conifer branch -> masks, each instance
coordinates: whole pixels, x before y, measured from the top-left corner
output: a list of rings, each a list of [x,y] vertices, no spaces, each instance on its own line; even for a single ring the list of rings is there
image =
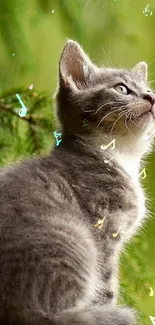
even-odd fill
[[[15,136],[16,142],[14,145],[20,155],[23,151],[23,155],[28,151],[29,154],[35,153],[39,153],[43,150],[46,143],[45,138],[51,136],[51,141],[53,137],[53,132],[55,128],[55,122],[51,107],[52,106],[52,102],[51,98],[48,93],[39,93],[25,89],[14,89],[2,95],[0,99],[0,127],[2,131],[1,133],[4,137],[8,137],[8,130],[11,137]],[[25,105],[28,109],[28,113],[22,117],[19,116],[19,112],[21,108],[21,106],[16,96],[17,92],[20,95]],[[49,109],[48,118],[45,117],[45,110]],[[20,134],[21,126],[23,124],[22,134]],[[21,151],[19,147],[23,148]],[[2,164],[2,159],[0,161]],[[19,108],[16,107],[19,106]]]

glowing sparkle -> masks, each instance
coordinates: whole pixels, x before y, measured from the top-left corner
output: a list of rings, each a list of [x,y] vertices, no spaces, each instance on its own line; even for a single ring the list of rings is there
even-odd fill
[[[85,119],[83,121],[83,127],[87,127],[88,125],[88,121],[89,120]]]
[[[33,89],[33,85],[32,83],[29,87],[30,90]]]
[[[152,15],[152,11],[150,10],[151,6],[152,5],[147,4],[147,5],[143,11],[143,14],[144,12],[145,16],[149,16],[148,15],[149,12],[151,16]]]

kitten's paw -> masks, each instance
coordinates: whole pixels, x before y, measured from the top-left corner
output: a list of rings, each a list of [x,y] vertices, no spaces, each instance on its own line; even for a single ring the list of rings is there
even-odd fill
[[[135,311],[132,310],[128,308],[120,308],[114,307],[110,307],[105,310],[104,319],[103,325],[136,325],[137,323],[137,319]]]

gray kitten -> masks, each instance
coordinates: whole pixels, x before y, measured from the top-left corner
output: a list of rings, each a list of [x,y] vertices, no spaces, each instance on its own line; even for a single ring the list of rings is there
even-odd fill
[[[147,65],[142,61],[131,70],[104,68],[99,68],[94,65],[76,42],[68,41],[62,53],[59,66],[59,85],[56,96],[57,102],[57,114],[61,124],[62,140],[60,144],[54,148],[48,156],[44,157],[29,159],[21,163],[2,170],[0,176],[0,325],[127,325],[136,323],[134,312],[127,308],[120,308],[116,306],[118,291],[117,269],[119,256],[123,243],[131,237],[142,223],[145,211],[144,196],[138,180],[140,162],[144,155],[151,150],[152,138],[147,141],[143,137],[149,130],[155,126],[154,118],[155,114],[155,97],[147,85]]]

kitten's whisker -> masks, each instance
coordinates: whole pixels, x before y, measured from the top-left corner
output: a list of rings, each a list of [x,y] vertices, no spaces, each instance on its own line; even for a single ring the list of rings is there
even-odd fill
[[[150,81],[149,82],[150,85],[152,83],[155,82],[155,79]]]
[[[102,118],[102,119],[97,126],[98,127],[103,120],[109,115],[113,113],[118,112],[118,111],[123,109],[121,108],[125,106],[123,105],[121,106],[115,110],[111,112],[107,113],[107,115]],[[116,107],[113,107],[114,110]],[[121,100],[120,102],[122,102]],[[123,103],[124,103],[124,102],[123,101]],[[119,112],[119,114],[120,114],[120,113]]]
[[[115,102],[110,102],[110,103],[106,103],[102,105],[96,110],[95,114],[97,114],[98,111],[102,108],[111,103],[113,103]]]
[[[102,108],[107,105],[116,104],[116,102],[112,101],[114,102],[109,102],[104,104],[99,107],[95,113],[95,114]],[[118,101],[118,103],[122,103],[122,101]]]
[[[90,110],[86,111],[86,110],[81,108],[83,112],[87,112],[85,113],[90,112],[94,112],[96,110]]]
[[[110,37],[109,35],[109,40],[108,53],[109,58],[111,65],[115,68],[113,69],[117,69],[112,62],[112,61],[109,55],[110,51]]]
[[[129,118],[130,122],[140,128],[142,128],[133,121],[131,116],[132,112],[128,112],[130,113],[127,113],[127,118],[129,114]]]
[[[133,107],[129,108],[127,112],[126,113],[127,117],[129,115],[127,114],[132,114],[132,112],[137,110],[138,109],[134,107],[132,108]]]
[[[106,53],[102,45],[100,44],[99,44],[101,47],[103,51],[108,64],[108,66],[111,66],[111,63],[109,62],[108,62]],[[114,69],[116,69],[113,65],[112,63],[112,65]]]
[[[106,114],[101,120],[96,127],[96,128],[102,123],[105,118],[111,114],[116,113],[114,112],[119,112],[117,111],[121,109],[119,108],[117,108],[117,109],[113,111]]]
[[[152,71],[152,72],[148,74],[148,78],[155,73],[155,70]]]
[[[136,124],[132,119],[132,117],[130,120],[132,124],[136,125],[138,128],[143,128],[141,126]]]
[[[127,116],[125,116],[125,125],[127,129],[134,138],[136,140],[135,136],[133,134],[130,130],[127,125]]]
[[[154,75],[154,71],[152,71],[152,72],[148,74],[148,78],[149,78]]]
[[[131,110],[127,113],[127,118],[130,113],[130,117],[129,118],[132,124],[136,125],[137,127],[142,128],[142,127],[136,124],[132,119],[131,115],[134,110],[136,110],[135,107],[133,109],[129,109]]]
[[[150,66],[155,60],[154,58],[148,65],[149,68]]]
[[[114,123],[110,132],[110,137],[111,139],[112,132],[114,128],[114,127],[120,118],[124,115],[125,115],[125,112],[121,112],[120,116],[118,118]]]
[[[119,113],[120,116],[119,117],[114,123],[110,132],[110,137],[111,139],[113,128],[114,130],[114,127],[120,118],[124,115],[125,115],[125,124],[126,128],[127,128],[134,138],[135,138],[131,132],[126,124],[126,120],[129,114],[131,114],[134,109],[135,108],[131,108],[128,112]],[[122,105],[121,108],[123,107]]]

